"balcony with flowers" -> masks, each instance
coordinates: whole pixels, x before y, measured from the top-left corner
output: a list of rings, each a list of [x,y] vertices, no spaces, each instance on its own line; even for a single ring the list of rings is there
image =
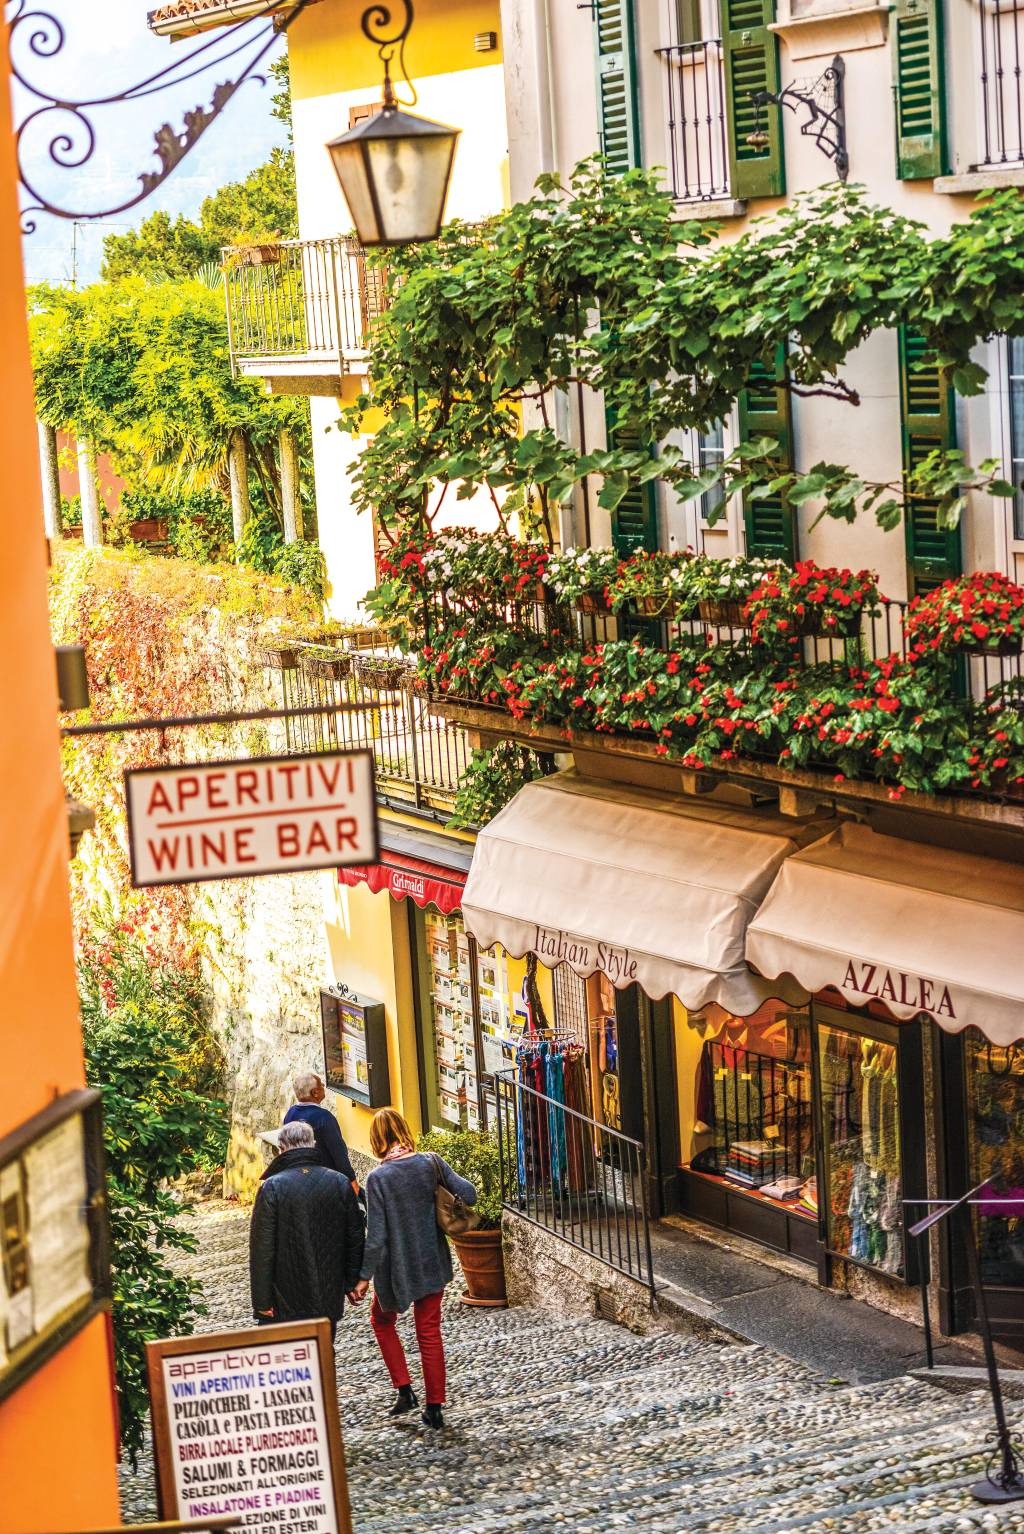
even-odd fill
[[[407,647],[417,655],[417,684],[437,713],[492,741],[505,738],[546,751],[599,753],[659,764],[693,791],[723,776],[823,800],[890,800],[1024,828],[1024,589],[997,572],[980,572],[945,584],[907,604],[887,600],[872,572],[678,554],[638,552],[623,560],[606,548],[553,552],[543,544],[450,529],[423,537],[407,530],[384,559],[381,585],[370,601],[379,618],[401,625]]]

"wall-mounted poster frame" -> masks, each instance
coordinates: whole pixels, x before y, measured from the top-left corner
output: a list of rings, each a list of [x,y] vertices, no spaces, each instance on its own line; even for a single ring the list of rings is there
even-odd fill
[[[165,1520],[216,1516],[216,1512],[241,1513],[250,1528],[279,1530],[291,1527],[291,1518],[280,1522],[281,1512],[301,1508],[303,1527],[319,1534],[352,1534],[352,1528],[330,1322],[320,1319],[160,1340],[147,1344],[147,1371],[153,1423],[154,1456],[160,1516]],[[204,1400],[215,1406],[218,1437],[180,1437],[175,1429],[200,1420]],[[287,1487],[278,1481],[274,1460],[291,1456],[298,1462]],[[303,1444],[301,1451],[268,1452],[266,1441],[277,1437]],[[268,1417],[272,1430],[265,1433],[246,1424]],[[288,1426],[301,1406],[302,1425]],[[196,1490],[196,1506],[188,1506],[190,1487]]]
[[[391,1096],[385,1005],[338,983],[320,990],[320,1007],[324,1054],[324,1081],[331,1091],[372,1109],[389,1105]]]
[[[100,1312],[109,1310],[111,1301],[110,1252],[100,1094],[84,1087],[62,1095],[0,1140],[0,1402],[12,1393]]]

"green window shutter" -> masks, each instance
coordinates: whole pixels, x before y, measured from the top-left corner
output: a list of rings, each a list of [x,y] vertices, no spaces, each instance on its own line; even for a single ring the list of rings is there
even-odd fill
[[[790,392],[786,386],[786,361],[785,346],[779,346],[773,370],[757,363],[751,371],[747,386],[740,394],[737,400],[741,440],[755,440],[760,437],[772,437],[778,442],[780,467],[791,468],[793,460],[791,408]],[[744,498],[744,514],[747,554],[770,558],[780,558],[792,563],[797,559],[798,539],[795,512],[783,494],[768,497]]]
[[[653,481],[641,486],[631,484],[612,516],[612,544],[619,556],[626,557],[636,549],[655,551],[659,546],[656,487]],[[634,434],[625,430],[615,431],[612,414],[608,412],[605,416],[608,444],[628,449],[637,445],[638,440]]]
[[[621,174],[640,165],[641,155],[633,0],[596,0],[594,12],[597,59],[597,88],[599,127],[602,149],[610,173]]]
[[[899,333],[903,470],[908,474],[933,450],[957,447],[953,387],[943,382],[938,366],[917,366],[927,349],[924,339],[903,327]],[[904,515],[910,594],[914,595],[963,572],[960,529],[941,529],[937,524],[937,507],[934,501],[915,500]]]
[[[775,0],[721,0],[723,45],[730,132],[729,152],[732,195],[738,199],[784,195],[785,187],[781,107],[770,103],[757,107],[752,98],[758,91],[780,92],[780,76],[777,38],[767,28],[775,19]],[[766,134],[766,142],[749,142],[755,132]]]
[[[948,172],[943,77],[942,0],[896,0],[892,10],[891,29],[895,93],[897,174],[902,179],[926,179]]]

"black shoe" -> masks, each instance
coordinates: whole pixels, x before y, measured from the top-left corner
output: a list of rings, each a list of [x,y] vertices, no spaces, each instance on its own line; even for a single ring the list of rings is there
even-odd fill
[[[414,1409],[418,1404],[418,1400],[411,1386],[407,1385],[399,1388],[396,1398],[388,1413],[392,1417],[400,1416]]]
[[[442,1430],[445,1426],[441,1405],[429,1404],[421,1415],[421,1421],[429,1428]]]

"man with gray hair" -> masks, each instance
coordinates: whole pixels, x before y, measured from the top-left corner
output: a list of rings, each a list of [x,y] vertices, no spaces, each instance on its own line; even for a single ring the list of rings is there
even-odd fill
[[[293,1086],[296,1102],[285,1114],[284,1125],[302,1121],[311,1127],[324,1165],[340,1173],[349,1180],[355,1193],[359,1194],[359,1184],[343,1137],[335,1115],[324,1107],[325,1087],[323,1080],[317,1073],[307,1070],[294,1075]]]
[[[333,1338],[348,1293],[358,1282],[364,1251],[364,1223],[351,1183],[343,1174],[324,1166],[316,1149],[313,1128],[300,1121],[285,1125],[279,1136],[279,1153],[264,1173],[250,1223],[250,1277],[253,1311],[259,1324],[326,1317],[331,1321]]]

